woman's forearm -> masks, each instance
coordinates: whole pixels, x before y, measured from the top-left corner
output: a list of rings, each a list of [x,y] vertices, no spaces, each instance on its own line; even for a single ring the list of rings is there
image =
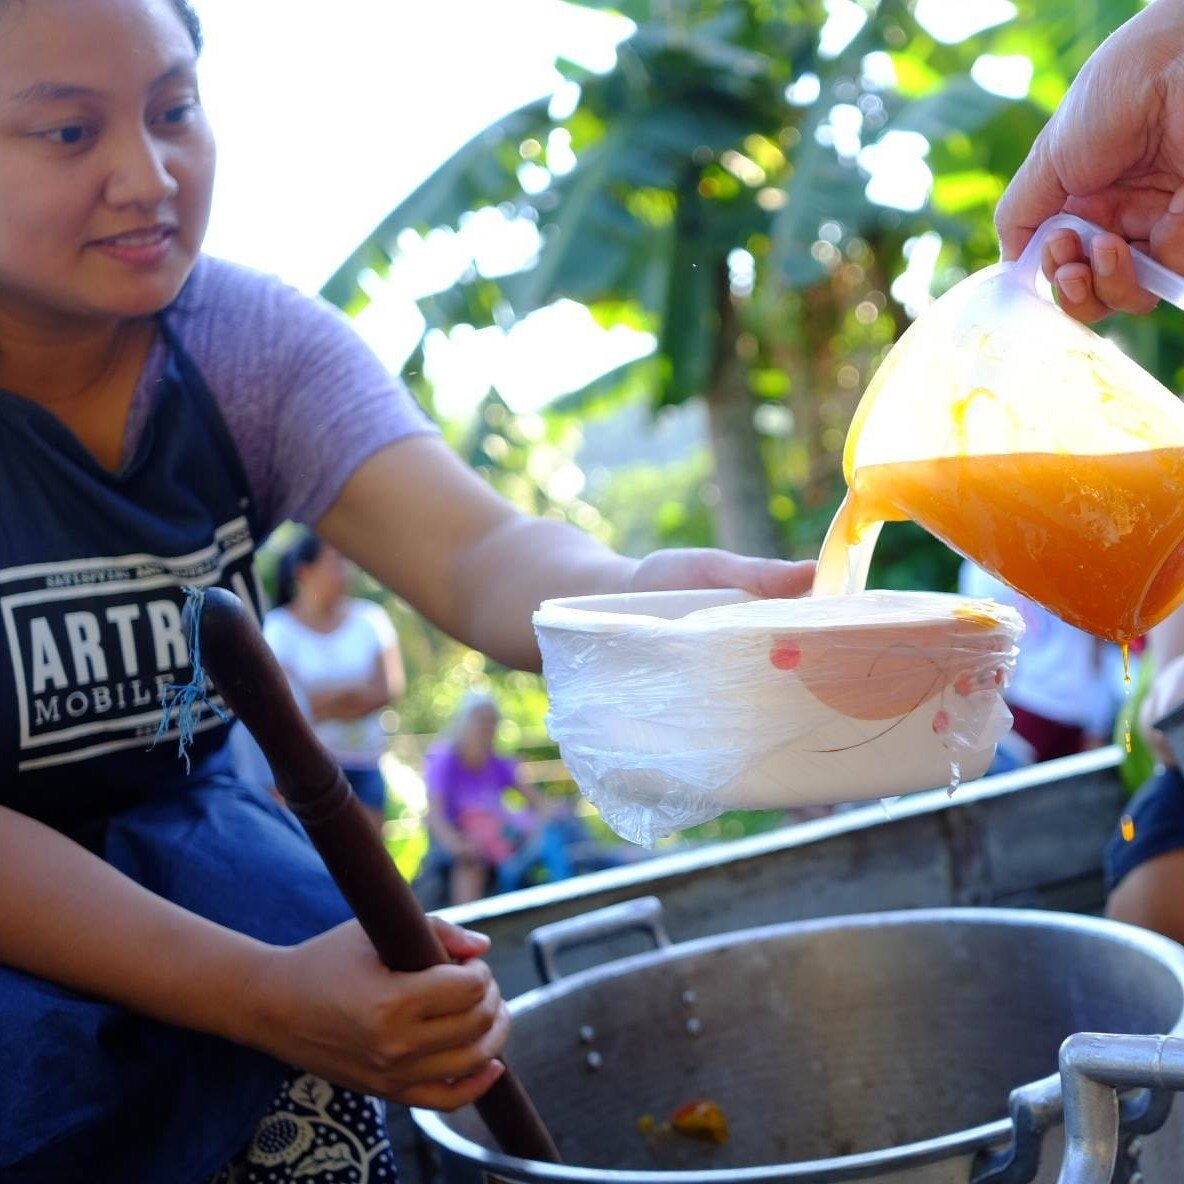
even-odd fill
[[[61,834],[16,812],[0,807],[0,963],[92,996],[112,1001],[155,1019],[259,1046],[262,1018],[255,1015],[253,986],[265,976],[271,947],[196,916],[151,893]]]
[[[449,822],[443,811],[439,811],[429,808],[427,823],[430,835],[451,854],[456,855],[464,853],[471,846],[463,834]]]
[[[622,558],[587,535],[563,523],[522,515],[496,494],[441,442],[429,437],[413,437],[389,446],[368,460],[347,483],[336,503],[317,524],[317,535],[327,539],[448,634],[510,666],[537,670],[540,660],[531,622],[532,612],[544,598],[626,590],[637,562]]]
[[[579,530],[564,523],[539,518],[517,517],[507,520],[466,554],[456,584],[469,595],[464,614],[480,649],[504,663],[522,669],[539,669],[540,659],[531,621],[533,612],[543,600],[567,596],[620,592],[626,590],[638,562],[618,555]]]
[[[378,688],[367,686],[360,688],[348,688],[310,693],[308,699],[313,719],[318,722],[326,720],[352,721],[365,718],[388,706],[390,700]]]

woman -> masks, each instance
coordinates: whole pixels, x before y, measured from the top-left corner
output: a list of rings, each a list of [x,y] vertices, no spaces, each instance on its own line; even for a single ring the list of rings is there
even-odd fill
[[[380,715],[405,690],[405,677],[397,636],[386,612],[375,602],[348,597],[349,573],[346,561],[335,548],[306,533],[288,548],[279,564],[276,607],[264,620],[264,634],[297,691],[323,744],[333,753],[377,829],[383,825],[386,786],[378,761],[388,747]]]
[[[457,963],[406,976],[385,970],[295,820],[237,778],[226,756],[226,723],[208,711],[197,718],[191,775],[165,745],[149,748],[163,715],[160,692],[193,676],[181,619],[184,586],[222,584],[253,600],[255,547],[285,518],[304,523],[447,631],[507,664],[538,666],[530,613],[546,596],[734,584],[764,595],[800,595],[812,569],[709,552],[661,552],[639,562],[618,556],[565,525],[524,517],[466,468],[342,317],[275,281],[200,254],[213,192],[215,150],[196,79],[201,30],[186,0],[0,0],[0,504],[0,899],[0,1061],[20,1071],[0,1073],[0,1178],[27,1183],[110,1180],[128,1184],[202,1184],[217,1174],[240,1180],[339,1180],[322,1150],[340,1146],[351,1180],[389,1180],[395,1174],[378,1099],[449,1110],[479,1098],[499,1076],[509,1020],[481,954],[488,941],[441,923],[439,937]],[[265,96],[276,120],[286,117],[282,97]]]
[[[550,858],[552,878],[560,879],[571,873],[560,846],[554,850],[543,842],[549,805],[535,787],[521,783],[515,762],[496,753],[495,744],[500,713],[492,697],[475,692],[464,699],[452,719],[445,739],[428,751],[423,775],[428,789],[428,825],[433,839],[450,855],[450,898],[454,906],[482,897],[493,875],[504,870],[502,887],[512,887],[511,861],[518,866],[524,857]],[[505,803],[505,793],[515,789],[527,798],[533,810],[511,811]]]

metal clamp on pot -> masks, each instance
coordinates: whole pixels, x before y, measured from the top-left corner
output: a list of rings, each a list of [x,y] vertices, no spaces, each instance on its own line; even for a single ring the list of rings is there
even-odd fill
[[[1084,1032],[1067,1038],[1060,1051],[1060,1061],[1066,1135],[1066,1149],[1058,1184],[1111,1184],[1118,1158],[1121,1114],[1118,1090],[1145,1086],[1174,1091],[1184,1090],[1184,1038],[1163,1036],[1105,1035]]]
[[[1039,1168],[1044,1136],[1050,1129],[1064,1122],[1065,1110],[1061,1075],[1056,1074],[1014,1090],[1009,1098],[1009,1115],[1014,1131],[1012,1142],[1005,1148],[984,1153],[970,1184],[1025,1184],[1034,1179]],[[1119,1100],[1118,1130],[1125,1139],[1156,1132],[1168,1119],[1173,1099],[1170,1093],[1160,1090],[1142,1089]]]

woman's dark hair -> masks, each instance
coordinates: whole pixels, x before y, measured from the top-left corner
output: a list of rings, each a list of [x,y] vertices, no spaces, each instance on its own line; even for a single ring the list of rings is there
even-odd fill
[[[277,577],[276,607],[282,607],[290,603],[296,597],[298,568],[316,562],[322,550],[323,544],[317,537],[305,531],[282,555],[278,564]]]
[[[174,8],[190,36],[196,50],[200,55],[203,45],[202,31],[199,18],[196,12],[188,0],[171,0]]]

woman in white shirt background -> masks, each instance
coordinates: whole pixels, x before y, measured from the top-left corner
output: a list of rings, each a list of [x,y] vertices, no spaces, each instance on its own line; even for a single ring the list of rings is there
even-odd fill
[[[404,693],[405,675],[396,631],[385,609],[374,602],[349,596],[351,572],[347,561],[334,547],[305,532],[284,552],[278,567],[276,607],[265,617],[264,634],[306,708],[319,738],[332,752],[377,827],[382,826],[386,787],[378,762],[388,746],[381,720],[382,712]]]

